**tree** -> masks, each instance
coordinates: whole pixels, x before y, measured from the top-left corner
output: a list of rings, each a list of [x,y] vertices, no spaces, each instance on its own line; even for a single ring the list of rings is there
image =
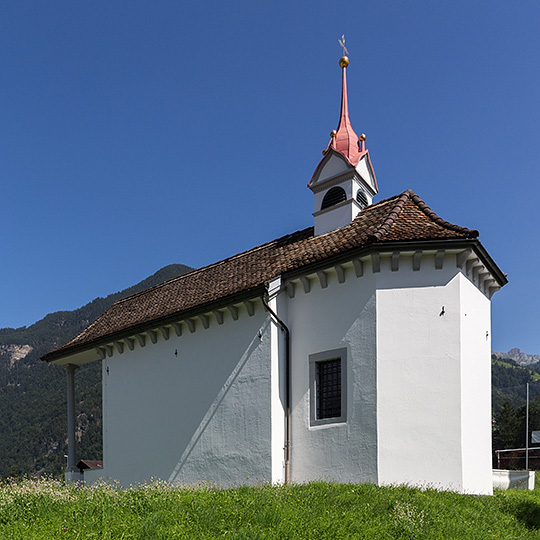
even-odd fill
[[[518,445],[520,422],[516,409],[506,400],[494,416],[493,445],[493,449],[496,450],[514,448]]]

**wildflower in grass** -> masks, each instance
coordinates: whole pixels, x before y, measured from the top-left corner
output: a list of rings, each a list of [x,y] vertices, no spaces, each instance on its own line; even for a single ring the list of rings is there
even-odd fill
[[[394,523],[398,529],[402,529],[411,534],[414,534],[421,531],[426,522],[424,510],[419,510],[413,505],[409,503],[396,500],[393,513]]]

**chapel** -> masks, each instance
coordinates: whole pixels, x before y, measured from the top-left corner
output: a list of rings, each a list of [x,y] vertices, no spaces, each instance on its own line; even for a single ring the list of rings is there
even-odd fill
[[[101,478],[128,486],[158,478],[179,486],[206,482],[225,485],[319,481],[410,484],[477,494],[492,494],[491,445],[490,299],[508,281],[478,239],[478,231],[453,224],[440,217],[411,189],[374,203],[379,188],[364,136],[354,132],[349,116],[347,85],[348,57],[339,60],[341,72],[341,102],[339,122],[308,185],[314,196],[313,226],[281,237],[118,301],[72,340],[42,358],[65,368],[67,377],[69,454],[66,478],[91,483]],[[78,469],[77,462],[74,379],[77,368],[91,361],[101,361],[103,378],[103,465],[98,469]]]

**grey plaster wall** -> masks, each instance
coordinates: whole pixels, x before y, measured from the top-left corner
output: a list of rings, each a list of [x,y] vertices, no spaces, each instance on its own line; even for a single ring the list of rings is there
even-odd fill
[[[270,361],[270,332],[267,314],[259,304],[251,318],[242,307],[239,320],[235,321],[227,314],[221,326],[212,318],[208,330],[199,325],[195,333],[185,330],[180,338],[173,333],[169,340],[159,339],[157,343],[115,354],[104,361],[104,475],[125,485],[148,481],[152,478],[159,478],[177,484],[205,482],[227,485],[271,480]]]

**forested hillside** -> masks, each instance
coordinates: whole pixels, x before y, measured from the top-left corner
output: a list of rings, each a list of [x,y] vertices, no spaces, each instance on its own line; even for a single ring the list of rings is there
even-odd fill
[[[540,430],[540,363],[525,365],[520,365],[510,358],[502,358],[493,353],[492,362],[493,446],[493,450],[498,450],[516,448],[524,448],[526,444],[526,410],[527,384],[529,384],[529,443],[531,445],[530,432]],[[525,464],[523,459],[516,459],[511,462],[505,462],[503,467],[518,468],[524,468]],[[538,460],[531,460],[529,466],[536,467]],[[494,455],[494,466],[496,466],[496,460]]]
[[[526,399],[526,384],[529,383],[530,399],[535,399],[540,393],[540,364],[525,365],[521,365],[509,358],[505,358],[492,354],[492,403],[493,411],[495,414],[506,401],[514,407],[518,407],[524,404]]]
[[[29,327],[0,329],[0,477],[18,474],[60,474],[65,464],[64,456],[67,452],[66,429],[66,377],[63,369],[40,360],[41,356],[70,339],[94,320],[117,300],[192,270],[187,266],[176,264],[165,267],[135,286],[103,298],[98,298],[77,310],[52,313]],[[77,437],[80,441],[78,458],[101,459],[102,434],[101,425],[101,372],[99,362],[82,367],[76,374]]]

